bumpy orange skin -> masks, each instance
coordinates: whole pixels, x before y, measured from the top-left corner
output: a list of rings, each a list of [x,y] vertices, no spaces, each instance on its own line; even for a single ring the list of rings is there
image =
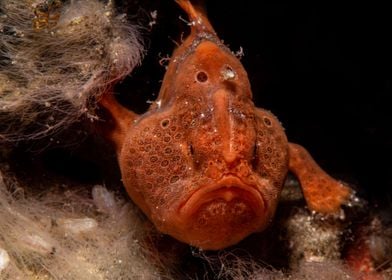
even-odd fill
[[[286,175],[289,169],[300,179],[310,209],[325,213],[336,213],[349,195],[349,189],[325,174],[302,147],[288,142],[281,124],[270,112],[255,107],[247,74],[240,62],[219,40],[206,17],[185,0],[178,0],[179,4],[188,14],[192,24],[191,34],[174,53],[165,76],[159,96],[148,112],[140,116],[126,110],[109,95],[104,96],[100,104],[112,114],[114,125],[108,135],[116,146],[123,182],[129,194],[134,201],[160,230],[182,241],[204,249],[220,249],[235,244],[250,234],[264,229],[272,220]]]

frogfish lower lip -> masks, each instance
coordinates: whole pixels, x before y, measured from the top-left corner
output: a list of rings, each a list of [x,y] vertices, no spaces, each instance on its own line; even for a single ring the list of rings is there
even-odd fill
[[[263,214],[267,206],[260,191],[256,187],[243,183],[239,178],[232,176],[224,178],[215,184],[213,184],[200,188],[190,195],[190,196],[180,207],[179,211],[180,215],[188,216],[192,215],[205,205],[213,202],[214,201],[220,201],[228,203],[231,203],[235,201],[243,201],[250,207],[257,216]]]

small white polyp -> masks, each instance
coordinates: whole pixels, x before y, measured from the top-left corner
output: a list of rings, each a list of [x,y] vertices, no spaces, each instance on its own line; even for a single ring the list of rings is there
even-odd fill
[[[80,234],[92,231],[97,228],[98,224],[97,221],[91,218],[80,218],[76,219],[60,219],[58,222],[61,227],[68,233],[76,234]]]
[[[4,270],[8,265],[10,260],[7,251],[1,248],[0,249],[0,272]]]

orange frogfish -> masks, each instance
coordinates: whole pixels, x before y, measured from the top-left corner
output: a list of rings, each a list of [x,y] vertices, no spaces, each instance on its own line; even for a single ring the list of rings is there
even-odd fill
[[[308,208],[319,213],[331,214],[339,212],[341,206],[350,198],[351,190],[342,183],[332,178],[319,167],[303,147],[289,142],[280,123],[272,113],[254,106],[250,83],[246,71],[235,55],[221,42],[204,13],[188,0],[176,0],[189,17],[191,33],[173,53],[158,97],[146,113],[139,115],[121,106],[110,93],[103,95],[100,104],[110,115],[113,124],[107,135],[115,146],[124,186],[132,199],[160,231],[181,241],[203,249],[218,250],[237,243],[252,233],[261,231],[267,227],[273,219],[285,178],[290,170],[299,180]]]

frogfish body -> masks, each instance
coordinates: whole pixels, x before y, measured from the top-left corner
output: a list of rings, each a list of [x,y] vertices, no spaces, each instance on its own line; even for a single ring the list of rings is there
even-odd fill
[[[111,114],[113,126],[106,135],[115,145],[124,185],[129,195],[161,232],[168,234],[181,241],[203,249],[220,249],[233,245],[252,233],[264,230],[273,218],[286,175],[290,171],[299,179],[308,207],[312,210],[327,214],[338,212],[341,206],[349,197],[350,189],[325,173],[301,146],[289,143],[281,125],[275,116],[268,111],[255,107],[250,84],[245,69],[235,55],[220,41],[204,13],[195,8],[188,0],[176,0],[189,17],[191,29],[190,35],[175,51],[172,56],[157,100],[145,114],[138,115],[122,107],[110,93],[104,95],[99,103]]]

